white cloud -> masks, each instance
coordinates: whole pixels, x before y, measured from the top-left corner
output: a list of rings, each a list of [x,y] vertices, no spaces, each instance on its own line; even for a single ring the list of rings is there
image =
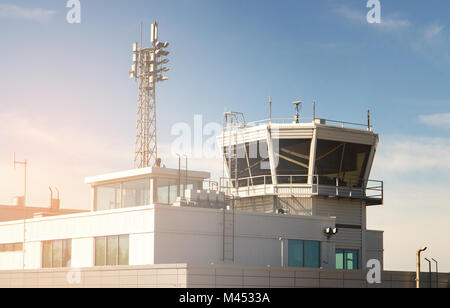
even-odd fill
[[[43,9],[39,8],[29,8],[21,7],[16,5],[8,4],[0,4],[0,17],[13,18],[23,19],[35,21],[45,21],[49,19],[56,14],[56,11]]]
[[[378,174],[398,175],[399,173],[426,172],[434,173],[450,171],[450,139],[446,138],[417,137],[401,136],[395,136],[393,137],[387,137],[385,141],[381,141],[380,145],[374,165],[374,171]]]
[[[424,38],[428,40],[432,40],[436,38],[443,33],[443,31],[445,28],[445,26],[439,23],[435,23],[428,26],[424,29],[422,31]]]
[[[450,129],[450,113],[440,113],[438,114],[424,115],[420,115],[419,118],[420,122],[427,125],[433,126]]]

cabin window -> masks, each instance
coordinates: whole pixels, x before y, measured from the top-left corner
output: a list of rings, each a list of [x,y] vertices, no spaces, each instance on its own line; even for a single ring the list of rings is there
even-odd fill
[[[307,183],[308,182],[308,178],[310,155],[311,139],[280,139],[278,140],[274,140],[274,163],[276,167],[277,177],[278,184]]]
[[[257,141],[249,143],[234,145],[230,147],[224,147],[224,156],[226,164],[234,186],[236,185],[235,180],[237,176],[238,180],[239,187],[267,184],[271,184],[271,173],[267,142],[265,141]],[[237,161],[237,167],[236,164],[236,159]]]
[[[319,184],[330,185],[337,185],[344,187],[361,187],[365,173],[371,148],[371,146],[369,145],[358,144],[318,139],[317,144],[315,163],[315,173],[319,175]]]

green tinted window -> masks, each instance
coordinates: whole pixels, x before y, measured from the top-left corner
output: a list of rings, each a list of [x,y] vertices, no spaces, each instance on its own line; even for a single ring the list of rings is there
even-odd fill
[[[288,266],[291,267],[303,267],[303,253],[304,255],[303,246],[303,241],[299,240],[289,240],[288,243]]]
[[[319,242],[315,241],[305,241],[304,246],[304,261],[305,259],[304,267],[311,268],[319,268],[320,266],[320,247]]]

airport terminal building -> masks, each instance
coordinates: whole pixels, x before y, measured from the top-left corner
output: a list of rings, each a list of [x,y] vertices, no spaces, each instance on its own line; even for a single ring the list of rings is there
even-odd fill
[[[209,172],[155,167],[137,169],[85,178],[92,189],[91,211],[87,212],[0,222],[0,286],[73,286],[64,277],[75,268],[82,274],[75,286],[100,286],[189,287],[193,286],[318,287],[369,286],[365,278],[367,260],[376,259],[383,265],[383,232],[366,229],[366,208],[383,204],[383,182],[370,180],[370,173],[379,138],[371,126],[317,119],[306,121],[265,121],[253,123],[234,121],[231,112],[218,142],[224,157],[224,177],[212,182]],[[384,286],[415,286],[412,274],[383,272]],[[448,276],[441,275],[443,286],[448,282]]]

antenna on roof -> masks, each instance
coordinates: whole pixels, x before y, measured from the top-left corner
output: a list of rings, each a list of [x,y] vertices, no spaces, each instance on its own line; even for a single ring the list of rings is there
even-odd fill
[[[313,101],[313,118],[314,122],[316,118],[316,103],[317,102]]]
[[[370,120],[370,109],[368,109],[367,112],[368,129],[369,131],[371,127]]]
[[[269,96],[269,121],[271,124],[272,116],[272,105],[271,96]]]
[[[294,123],[299,123],[299,118],[300,120],[299,113],[299,107],[300,107],[302,103],[299,101],[294,101],[293,103],[295,106],[296,110],[296,114],[294,119]]]

